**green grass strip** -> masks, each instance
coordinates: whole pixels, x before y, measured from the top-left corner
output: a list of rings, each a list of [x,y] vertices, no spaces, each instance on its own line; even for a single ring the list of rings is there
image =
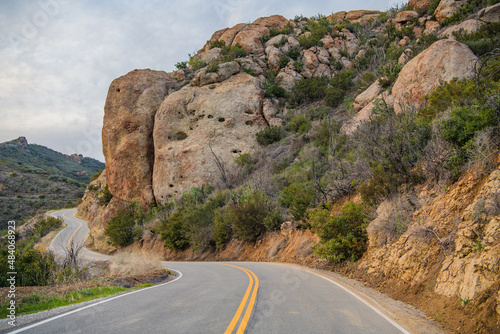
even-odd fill
[[[16,316],[35,313],[46,310],[87,301],[116,294],[127,291],[131,289],[115,286],[100,286],[102,287],[89,288],[77,290],[62,296],[54,294],[49,294],[47,295],[35,293],[24,297],[16,302]],[[0,306],[0,318],[5,319],[9,313],[7,309],[8,304],[3,302]]]

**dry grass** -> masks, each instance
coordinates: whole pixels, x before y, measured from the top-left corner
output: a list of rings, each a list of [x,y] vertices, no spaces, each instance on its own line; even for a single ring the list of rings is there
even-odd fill
[[[134,253],[122,252],[116,254],[110,261],[109,269],[112,275],[133,275],[146,273],[151,272],[162,269],[161,258],[159,255],[147,254],[149,255]]]

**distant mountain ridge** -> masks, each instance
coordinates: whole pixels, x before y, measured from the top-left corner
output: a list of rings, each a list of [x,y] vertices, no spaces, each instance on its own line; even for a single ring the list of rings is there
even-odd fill
[[[24,136],[11,141],[0,143],[0,207],[1,227],[8,220],[21,220],[40,210],[52,209],[65,206],[69,203],[75,203],[83,194],[85,188],[93,175],[103,169],[105,165],[100,161],[77,154],[69,156],[40,145],[30,144]]]

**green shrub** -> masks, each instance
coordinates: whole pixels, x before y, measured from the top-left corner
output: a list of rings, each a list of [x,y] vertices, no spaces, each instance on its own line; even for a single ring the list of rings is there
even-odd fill
[[[278,126],[271,125],[271,126],[265,128],[256,133],[256,139],[259,144],[263,146],[266,146],[278,141],[281,140],[283,134],[282,127]]]
[[[216,62],[215,62],[211,64],[206,67],[206,72],[209,73],[217,73],[219,71],[219,67],[220,68],[218,63]]]
[[[247,56],[248,55],[248,51],[247,51],[238,43],[232,46],[226,46],[222,47],[222,52],[223,56],[229,56],[230,59],[242,58]]]
[[[274,28],[270,28],[270,37],[273,37],[281,34],[286,35],[287,35],[291,34],[294,30],[293,26],[289,23],[283,28],[281,29]]]
[[[314,46],[323,46],[321,40],[328,32],[328,27],[324,26],[324,21],[320,22],[312,20],[308,22],[308,28],[311,34],[309,36],[303,35],[299,36],[298,40],[300,45],[303,49],[308,49]]]
[[[310,189],[305,184],[299,183],[293,183],[283,189],[281,193],[280,197],[278,201],[281,205],[289,209],[290,212],[295,220],[305,222],[307,209],[313,205],[315,201],[315,197],[314,192]]]
[[[244,72],[255,77],[257,76],[256,72],[253,69],[249,68],[243,68],[243,72]]]
[[[282,57],[281,55],[279,67],[281,69],[286,67],[290,61],[290,58],[288,56],[284,55]]]
[[[366,250],[367,246],[367,239],[366,228],[368,221],[368,211],[360,204],[350,201],[343,206],[339,215],[331,215],[332,207],[329,202],[310,211],[309,216],[311,227],[317,233],[320,238],[320,243],[314,248],[314,252],[321,257],[333,262],[354,261],[358,260]]]
[[[269,210],[267,206],[266,199],[264,193],[256,190],[251,190],[239,198],[237,203],[230,204],[227,214],[228,218],[232,223],[233,227],[233,233],[235,238],[241,241],[250,242],[255,242],[261,234],[265,231],[264,220],[268,214]]]
[[[189,64],[194,71],[196,71],[206,66],[207,64],[206,62],[202,61],[200,56],[199,55],[195,55],[190,57]]]
[[[464,79],[458,80],[454,79],[454,80],[439,86],[431,93],[424,98],[429,102],[427,106],[420,110],[421,115],[429,119],[433,119],[438,115],[452,107],[466,106],[472,102],[476,97],[476,88],[473,81]]]
[[[105,234],[110,238],[111,243],[117,246],[122,247],[129,245],[134,242],[134,236],[133,232],[136,225],[135,221],[135,217],[127,210],[120,210],[108,223],[108,225],[105,230]]]
[[[263,85],[263,88],[265,92],[265,97],[271,97],[282,98],[286,97],[286,90],[278,85],[279,83],[277,76],[278,73],[274,71],[270,71],[265,75],[266,79]]]
[[[220,40],[216,40],[211,42],[209,47],[210,49],[217,48],[224,48],[226,46],[224,41]]]
[[[344,101],[345,96],[351,87],[352,85],[352,80],[354,75],[354,71],[345,71],[337,73],[333,76],[330,82],[331,87],[327,87],[325,100],[328,106],[335,108]]]
[[[59,217],[57,218],[50,216],[49,217],[43,218],[37,221],[34,225],[34,234],[39,236],[41,238],[48,234],[50,232],[58,229],[59,228],[63,225],[63,220]]]
[[[110,193],[107,183],[104,188],[99,192],[98,201],[100,206],[104,206],[108,205],[111,200],[113,197],[114,196]]]
[[[399,74],[403,67],[403,65],[398,62],[389,62],[379,67],[378,71],[381,76],[380,80],[379,78],[379,83],[382,87],[386,88],[392,86],[392,85],[396,80]]]
[[[232,237],[233,233],[232,224],[229,217],[229,213],[230,209],[226,207],[227,208],[221,208],[215,211],[214,223],[213,228],[213,237],[217,249],[223,249],[230,241]]]
[[[266,228],[268,231],[272,231],[280,229],[281,225],[283,222],[283,218],[280,211],[278,210],[273,210],[266,216],[263,222],[263,224]]]
[[[291,94],[293,102],[298,105],[315,101],[325,98],[325,92],[328,85],[328,79],[325,77],[316,77],[311,79],[303,78],[296,83],[292,90],[292,94]]]
[[[395,191],[400,184],[420,181],[419,170],[415,166],[430,138],[430,124],[411,111],[395,116],[394,111],[381,102],[377,102],[374,111],[378,116],[360,126],[354,135],[357,154],[370,164],[372,177],[365,185],[359,188],[364,202],[376,204],[389,194]]]
[[[102,174],[103,170],[100,171],[92,175],[90,182],[94,181],[95,180]]]
[[[255,158],[253,158],[251,154],[247,153],[242,153],[237,156],[234,160],[235,164],[240,168],[250,171],[254,169],[256,162],[257,162]]]
[[[302,72],[304,64],[300,61],[294,61],[294,63],[293,63],[295,68],[298,72]]]
[[[184,61],[180,62],[177,62],[175,65],[175,67],[179,70],[187,70],[188,66],[188,61]]]
[[[446,140],[459,147],[463,147],[474,137],[477,132],[486,128],[486,127],[498,124],[498,119],[495,113],[489,107],[468,107],[456,107],[451,112],[449,117],[442,121],[441,132],[441,136]]]
[[[294,48],[290,49],[290,50],[287,55],[291,58],[291,59],[296,60],[300,57],[300,50],[296,49],[297,48]]]
[[[304,114],[297,114],[299,115],[294,115],[287,126],[287,128],[297,134],[304,134],[309,132],[311,128],[312,124],[310,120],[308,120]]]
[[[460,33],[455,33],[456,40],[466,45],[478,56],[480,56],[488,53],[499,47],[500,43],[500,22],[495,23],[487,23],[480,28],[477,32],[468,33],[464,32]]]
[[[169,249],[174,250],[183,250],[187,248],[190,244],[183,225],[182,213],[175,212],[169,220],[163,222],[163,225],[160,234],[161,237],[164,241],[164,246]]]
[[[53,276],[57,269],[57,264],[52,253],[50,252],[43,252],[36,249],[30,249],[25,252],[18,254],[16,258],[16,269],[17,271],[16,284],[20,286],[39,286],[48,285],[52,283]]]

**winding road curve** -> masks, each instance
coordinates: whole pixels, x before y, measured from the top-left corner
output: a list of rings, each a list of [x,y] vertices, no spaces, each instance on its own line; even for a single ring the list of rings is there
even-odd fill
[[[178,273],[173,281],[108,298],[17,329],[13,333],[201,333],[352,333],[410,333],[401,326],[357,295],[334,281],[309,271],[283,264],[265,263],[205,263],[165,262],[165,266]],[[76,210],[57,211],[54,215],[63,217],[69,225],[55,237],[50,248],[61,255],[71,240],[81,242],[88,236],[86,222],[74,217]],[[84,249],[82,254],[89,259],[105,259],[110,257]]]

